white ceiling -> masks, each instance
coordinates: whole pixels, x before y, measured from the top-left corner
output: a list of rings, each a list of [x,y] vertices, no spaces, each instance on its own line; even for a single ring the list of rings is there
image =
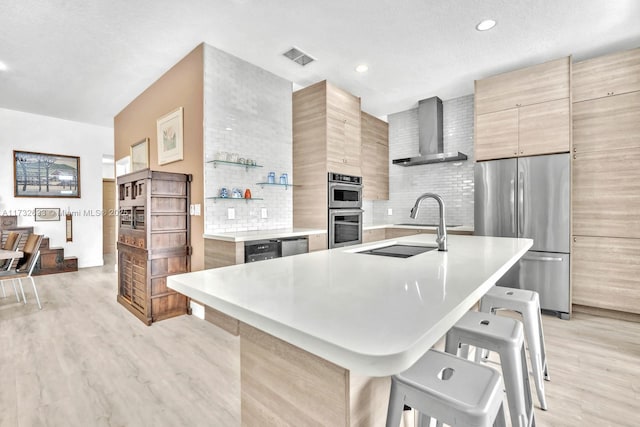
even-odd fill
[[[324,78],[361,97],[363,109],[379,117],[414,107],[418,100],[436,95],[444,100],[472,93],[474,79],[572,54],[578,60],[618,50],[640,46],[640,0],[285,0],[47,0],[1,0],[0,5],[0,59],[8,68],[0,73],[0,107],[107,126],[113,126],[113,117],[147,87],[201,42],[205,42],[292,81],[301,88]],[[319,60],[303,67],[284,58],[282,54],[294,44]],[[489,17],[499,22],[493,30],[482,33],[473,28],[480,20]],[[361,75],[353,70],[360,63],[369,64],[369,71]]]

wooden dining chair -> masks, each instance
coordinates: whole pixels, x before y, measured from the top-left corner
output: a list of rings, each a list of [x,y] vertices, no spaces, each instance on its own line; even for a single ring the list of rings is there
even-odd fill
[[[11,251],[16,251],[19,245],[19,241],[20,233],[14,232],[10,232],[7,236],[7,239],[1,249]],[[0,271],[9,271],[15,259],[14,258],[4,260],[4,263],[0,265]],[[2,289],[3,298],[6,298],[6,294],[3,281],[0,281],[0,286]],[[19,298],[15,284],[16,283],[12,280],[13,285],[17,300],[19,301]]]
[[[29,278],[31,281],[36,299],[39,307],[41,309],[41,305],[34,280],[32,276],[32,272],[39,257],[40,253],[39,249],[43,236],[35,234],[30,234],[27,239],[23,250],[24,256],[18,262],[14,270],[0,271],[0,280],[18,280],[20,287],[24,304],[27,304],[22,281],[23,278]]]

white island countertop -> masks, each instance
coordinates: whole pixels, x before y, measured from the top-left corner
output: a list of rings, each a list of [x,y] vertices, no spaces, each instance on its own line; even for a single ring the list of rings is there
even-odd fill
[[[400,373],[409,367],[441,338],[454,323],[482,297],[486,292],[532,245],[532,239],[522,239],[449,235],[447,252],[431,251],[408,258],[396,258],[356,253],[361,250],[384,246],[392,242],[422,245],[434,243],[435,235],[421,234],[343,248],[171,276],[167,278],[169,287],[181,293],[243,322],[356,373],[371,376],[385,376]]]

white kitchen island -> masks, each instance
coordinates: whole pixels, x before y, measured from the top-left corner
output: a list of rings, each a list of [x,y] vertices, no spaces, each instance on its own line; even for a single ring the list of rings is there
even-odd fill
[[[169,287],[209,307],[215,322],[241,337],[241,397],[242,425],[329,425],[333,426],[384,425],[389,383],[388,376],[405,370],[438,341],[446,332],[532,245],[532,240],[470,236],[449,236],[449,252],[430,251],[408,258],[397,258],[357,253],[368,248],[385,246],[392,242],[421,245],[434,244],[435,236],[423,234],[349,247],[171,276],[167,279]]]

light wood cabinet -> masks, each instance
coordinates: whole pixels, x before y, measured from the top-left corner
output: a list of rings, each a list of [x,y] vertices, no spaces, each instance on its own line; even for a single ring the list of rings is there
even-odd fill
[[[518,156],[525,156],[566,152],[570,151],[571,131],[570,102],[568,98],[527,106],[519,107],[519,134],[518,143],[519,147]]]
[[[325,83],[327,127],[326,139],[327,155],[327,167],[330,172],[361,176],[361,132],[360,99],[329,83]]]
[[[575,153],[573,157],[573,175],[572,190],[573,218],[573,235],[589,236],[640,238],[640,168],[640,148],[625,150],[614,150],[599,152]]]
[[[327,204],[327,181],[329,171],[349,175],[362,176],[361,161],[361,132],[360,99],[325,81],[323,81],[293,93],[293,173],[297,186],[293,188],[293,197],[294,227],[317,228],[326,228],[328,223]]]
[[[573,274],[572,281],[572,291],[573,303],[587,306],[634,313],[640,313],[640,248],[640,239],[591,237],[575,236],[572,251]]]
[[[361,160],[363,183],[363,200],[389,200],[389,153],[388,130],[388,123],[362,111],[361,116],[361,127],[362,151]]]
[[[475,147],[475,159],[478,161],[483,160],[515,157],[518,153],[518,109],[515,108],[507,110],[479,115],[476,116]]]
[[[640,47],[575,63],[572,70],[572,88],[573,102],[580,102],[586,100],[632,92],[640,91]]]
[[[363,230],[362,235],[362,243],[369,243],[387,239],[386,238],[386,233],[384,228],[378,228],[380,229],[375,229]]]
[[[569,57],[475,81],[475,157],[477,161],[523,156],[569,152],[571,143],[571,111],[569,77]]]
[[[640,104],[640,48],[575,63],[572,72],[573,113],[572,206],[572,229],[574,238],[572,250],[572,273],[573,303],[601,309],[640,313],[640,215]]]
[[[608,151],[614,149],[640,148],[640,91],[616,96],[612,96],[585,101],[573,104],[573,145],[575,153],[585,153],[599,151]]]
[[[475,157],[478,161],[513,157],[566,152],[570,151],[571,132],[570,105],[569,98],[520,107],[476,116],[476,126]]]
[[[308,236],[308,248],[309,252],[313,252],[327,249],[327,233],[323,233],[319,234],[312,234]]]
[[[570,87],[569,82],[570,56],[560,59],[489,77],[475,82],[475,111],[478,115],[560,99],[569,98]]]
[[[142,321],[149,325],[153,322],[190,312],[189,299],[167,287],[166,276],[187,272],[191,270],[190,221],[189,212],[191,175],[184,174],[152,171],[145,169],[140,171],[118,177],[117,182],[119,195],[118,242],[118,290],[117,301]]]

